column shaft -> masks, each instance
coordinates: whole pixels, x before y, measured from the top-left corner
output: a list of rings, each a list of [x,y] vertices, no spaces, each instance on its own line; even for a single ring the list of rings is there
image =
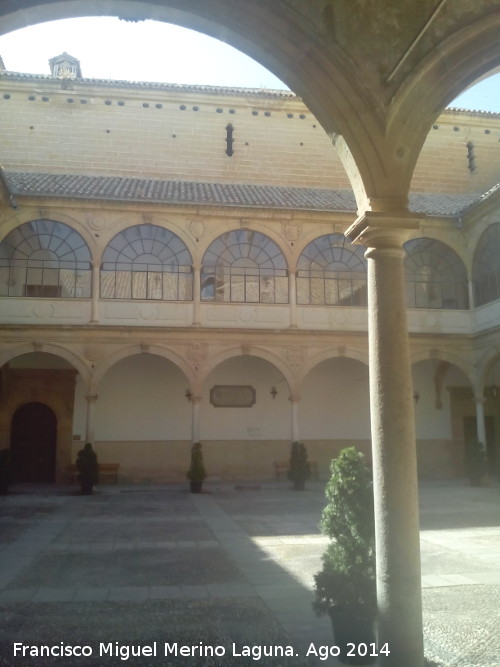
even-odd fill
[[[299,421],[299,417],[298,413],[299,411],[299,399],[295,397],[290,397],[291,407],[291,428],[292,442],[300,440]]]
[[[201,269],[199,265],[195,265],[193,268],[193,326],[201,326],[201,283],[200,285],[201,277]]]
[[[475,401],[476,411],[476,421],[477,437],[483,448],[486,449],[486,433],[485,422],[484,405],[485,399],[476,397]]]
[[[388,243],[385,237],[379,247],[370,247],[366,254],[368,262],[369,322],[370,385],[377,562],[377,581],[379,645],[387,643],[391,654],[379,657],[379,665],[390,667],[423,667],[423,645],[417,472],[411,375],[404,286],[403,251],[398,241]]]
[[[290,270],[288,274],[289,286],[289,308],[290,324],[290,328],[297,328],[297,308],[296,285],[296,273],[294,270]]]
[[[193,396],[191,400],[192,402],[192,443],[199,442],[200,438],[200,409],[201,397]]]
[[[100,269],[99,265],[94,264],[92,267],[91,308],[91,313],[90,322],[99,322],[99,306],[100,284]]]
[[[86,427],[86,435],[85,442],[94,443],[95,421],[95,411],[96,403],[98,396],[96,395],[88,395],[84,398],[86,398],[87,404]]]

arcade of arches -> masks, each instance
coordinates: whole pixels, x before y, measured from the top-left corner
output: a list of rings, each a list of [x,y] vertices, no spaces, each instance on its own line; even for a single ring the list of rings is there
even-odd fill
[[[100,0],[63,3],[47,0],[2,2],[0,17],[3,32],[53,18],[106,14],[171,21],[220,37],[265,64],[297,93],[103,82],[84,79],[85,64],[64,53],[65,67],[49,76],[0,71],[0,133],[10,139],[2,144],[0,190],[0,341],[2,445],[12,443],[19,479],[31,480],[39,446],[50,463],[42,475],[62,480],[81,440],[93,440],[102,460],[118,462],[123,479],[177,479],[183,475],[190,441],[203,439],[211,475],[272,474],[271,461],[284,457],[291,438],[302,438],[322,467],[340,446],[354,441],[371,453],[374,474],[380,640],[392,646],[384,666],[423,667],[418,526],[417,451],[422,475],[462,475],[464,437],[471,434],[487,445],[491,475],[498,464],[500,282],[497,265],[500,217],[498,179],[500,120],[497,115],[443,109],[464,89],[500,66],[500,0],[382,0],[376,3],[348,0],[256,0],[239,4],[228,0]],[[25,410],[48,436],[38,445],[23,424]],[[227,151],[227,126],[231,125],[232,151]]]

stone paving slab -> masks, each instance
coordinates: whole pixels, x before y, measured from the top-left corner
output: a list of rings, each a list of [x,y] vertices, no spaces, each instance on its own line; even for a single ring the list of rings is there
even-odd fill
[[[98,648],[100,642],[134,643],[147,647],[148,643],[179,642],[225,645],[225,657],[168,656],[167,667],[219,667],[260,664],[281,667],[298,667],[338,663],[305,657],[309,644],[327,645],[333,642],[329,620],[312,614],[313,573],[318,570],[326,541],[317,528],[324,503],[323,485],[315,483],[304,493],[293,492],[287,483],[256,486],[242,493],[233,486],[216,483],[202,495],[189,494],[184,487],[100,487],[95,495],[86,499],[69,490],[21,493],[0,499],[0,524],[15,526],[12,540],[0,544],[0,665],[28,666],[119,665],[163,666],[166,660],[148,655],[123,661],[119,655],[66,659],[20,660],[11,654],[12,642],[87,642]],[[499,667],[500,549],[500,487],[474,489],[458,483],[424,484],[421,490],[422,548],[425,639],[428,667]],[[255,660],[251,657],[229,655],[232,642],[261,646],[264,642],[284,646],[291,642],[298,655]]]

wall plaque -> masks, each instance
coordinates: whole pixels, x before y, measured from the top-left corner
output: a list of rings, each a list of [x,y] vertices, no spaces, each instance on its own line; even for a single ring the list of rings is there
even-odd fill
[[[210,402],[215,407],[230,407],[245,408],[252,407],[256,401],[256,390],[252,386],[246,385],[214,385],[210,391]]]

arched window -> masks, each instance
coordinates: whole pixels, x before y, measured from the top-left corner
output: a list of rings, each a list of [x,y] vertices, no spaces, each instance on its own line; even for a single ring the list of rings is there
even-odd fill
[[[91,294],[91,257],[89,249],[82,237],[68,225],[50,220],[35,220],[21,225],[10,232],[0,245],[0,296],[63,298],[89,298]]]
[[[288,277],[285,259],[278,246],[268,237],[258,232],[249,230],[233,230],[218,237],[208,248],[204,256],[201,277],[201,296],[204,301],[278,303],[288,303]]]
[[[406,252],[405,262],[407,305],[411,308],[461,309],[469,309],[468,286],[466,270],[462,261],[455,251],[445,244],[437,240],[429,238],[419,238],[407,242],[403,245]]]
[[[123,230],[112,239],[104,251],[101,272],[101,298],[117,299],[166,300],[192,300],[192,262],[190,253],[182,240],[170,231],[156,225],[138,225]]]
[[[474,305],[479,306],[491,302],[500,298],[500,266],[499,262],[500,252],[500,223],[495,223],[486,229],[480,238],[474,254],[472,273],[474,292]]]
[[[365,249],[360,246],[353,246],[343,234],[330,234],[318,238],[311,242],[303,251],[298,260],[297,273],[297,304],[349,306],[365,306],[367,302],[367,286],[366,263],[364,256]]]

